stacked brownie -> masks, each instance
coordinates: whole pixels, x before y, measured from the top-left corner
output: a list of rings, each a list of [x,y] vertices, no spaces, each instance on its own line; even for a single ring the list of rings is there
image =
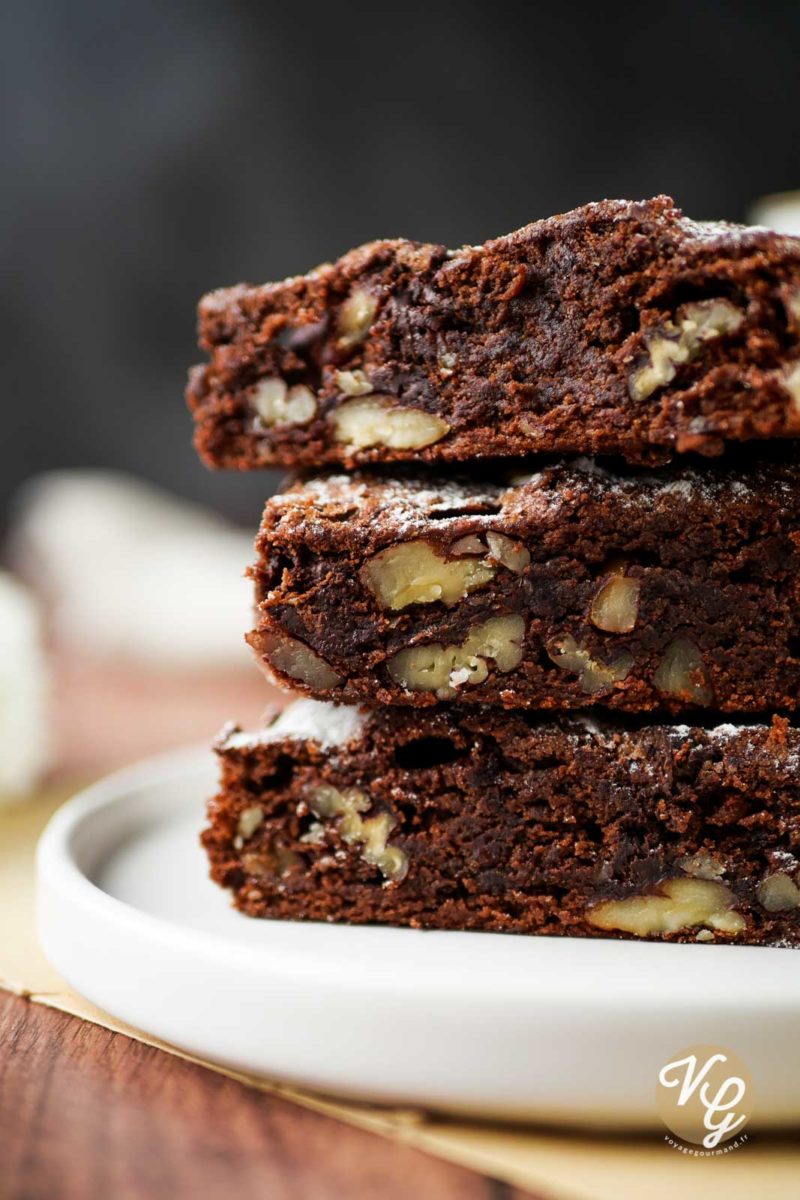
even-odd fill
[[[304,277],[213,292],[200,303],[200,333],[210,361],[192,373],[189,389],[199,451],[210,466],[303,468],[267,505],[255,548],[256,624],[247,639],[269,676],[303,695],[262,731],[227,729],[218,743],[223,779],[203,837],[214,877],[253,916],[518,932],[800,945],[800,730],[792,723],[800,689],[800,476],[792,440],[800,435],[800,241],[759,229],[689,221],[664,197],[642,203],[602,202],[538,223],[496,241],[456,251],[399,240],[371,243]]]

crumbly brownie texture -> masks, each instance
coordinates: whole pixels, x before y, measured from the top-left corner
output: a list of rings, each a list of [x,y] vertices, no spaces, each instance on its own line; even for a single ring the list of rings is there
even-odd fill
[[[776,718],[771,726],[697,728],[658,725],[631,731],[569,718],[551,722],[497,710],[442,708],[409,715],[396,708],[367,712],[299,700],[270,728],[252,736],[231,728],[217,746],[222,764],[222,790],[209,806],[210,824],[202,836],[216,882],[232,890],[237,907],[252,916],[456,929],[795,946],[800,943],[800,732]]]
[[[192,372],[187,396],[197,422],[196,446],[208,465],[244,469],[270,465],[358,464],[413,459],[453,461],[544,452],[623,455],[632,461],[663,461],[675,450],[718,454],[726,442],[800,435],[800,241],[759,228],[690,221],[664,196],[645,202],[605,201],[539,222],[484,245],[457,250],[400,240],[371,242],[304,276],[261,287],[242,285],[212,292],[199,303],[200,344],[211,360]]]
[[[581,461],[544,469],[518,485],[457,483],[416,476],[388,479],[372,473],[309,480],[268,501],[257,545],[258,627],[247,639],[277,682],[321,699],[421,706],[448,699],[509,707],[582,708],[595,704],[633,712],[695,708],[739,713],[797,709],[800,688],[800,466],[775,461],[738,469],[710,463],[699,473],[690,467],[621,477]]]

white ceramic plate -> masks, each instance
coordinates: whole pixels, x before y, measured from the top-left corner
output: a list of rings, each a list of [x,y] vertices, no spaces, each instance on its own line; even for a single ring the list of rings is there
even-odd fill
[[[191,749],[117,773],[72,800],[53,817],[39,848],[39,917],[47,957],[77,991],[118,1018],[191,1053],[238,1069],[353,1097],[478,1114],[559,1122],[631,1127],[656,1125],[655,1092],[658,1069],[688,1045],[710,1043],[734,1050],[750,1067],[757,1090],[757,1116],[772,1123],[789,1123],[800,1113],[800,953],[789,950],[723,946],[651,944],[256,921],[234,913],[225,894],[209,882],[198,841],[205,799],[215,787],[215,765],[208,751]]]

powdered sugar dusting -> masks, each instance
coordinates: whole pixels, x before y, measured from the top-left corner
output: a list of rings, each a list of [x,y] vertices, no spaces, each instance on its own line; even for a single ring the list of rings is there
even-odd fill
[[[717,242],[734,243],[769,240],[774,244],[775,240],[775,232],[762,225],[749,225],[720,221],[709,221],[697,220],[681,215],[677,222],[678,227],[684,235],[698,241],[709,243]]]
[[[358,736],[363,725],[364,717],[358,708],[350,706],[338,706],[328,702],[301,698],[282,711],[272,724],[262,730],[252,731],[223,732],[218,747],[221,751],[252,748],[262,745],[284,740],[313,741],[326,748],[344,745]]]
[[[800,740],[797,736],[798,731],[793,728],[788,743],[781,740],[774,741],[769,737],[760,736],[769,732],[770,726],[764,723],[744,724],[723,723],[703,730],[709,741],[719,743],[730,743],[738,740],[742,744],[738,747],[739,753],[758,754],[769,753],[775,764],[787,778],[794,780],[800,773]],[[674,742],[693,741],[697,733],[697,726],[680,725],[670,726],[670,736]]]
[[[761,730],[765,730],[769,727],[763,723],[759,723],[738,725],[730,723],[724,723],[703,730],[707,737],[714,740],[729,740],[743,733],[749,733]],[[683,723],[669,727],[672,736],[677,739],[685,739],[696,732],[698,726],[690,726]]]
[[[578,713],[570,714],[570,720],[581,727],[584,731],[598,737],[608,737],[610,730],[604,727],[596,719],[585,714]]]
[[[494,497],[504,489],[494,485],[483,487],[451,481],[438,480],[429,486],[420,481],[385,478],[379,480],[353,479],[345,474],[310,479],[299,491],[289,495],[301,496],[315,503],[325,506],[356,502],[371,497],[379,497],[383,505],[400,508],[405,507],[433,512],[476,503]]]
[[[314,478],[272,498],[267,509],[271,530],[286,521],[297,538],[299,530],[317,553],[354,537],[372,543],[378,529],[385,539],[419,536],[435,526],[440,529],[468,517],[475,533],[502,527],[505,521],[534,529],[538,521],[548,525],[566,509],[577,509],[587,495],[603,503],[613,502],[621,512],[646,513],[671,505],[681,511],[690,504],[711,508],[715,513],[735,502],[774,506],[792,503],[800,490],[800,474],[790,466],[772,469],[758,464],[743,470],[698,470],[685,466],[653,473],[616,474],[584,457],[542,469],[529,476],[518,474],[489,481],[459,481],[409,475],[392,478],[363,472],[351,477],[339,474]]]
[[[318,537],[325,542],[337,540],[337,528],[348,522],[348,533],[353,534],[353,526],[360,522],[367,533],[379,523],[391,536],[404,537],[419,533],[432,520],[443,526],[464,516],[482,517],[488,507],[495,515],[508,489],[505,483],[475,484],[442,479],[406,478],[333,475],[312,479],[295,489],[272,498],[269,504],[271,511],[302,527],[306,537]]]

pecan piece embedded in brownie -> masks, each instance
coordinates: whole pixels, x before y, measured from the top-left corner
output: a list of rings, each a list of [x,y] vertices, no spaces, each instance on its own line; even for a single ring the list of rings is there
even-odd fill
[[[203,839],[215,881],[232,891],[237,908],[252,916],[511,932],[796,946],[800,941],[800,731],[777,719],[769,726],[651,726],[633,730],[571,718],[556,721],[493,709],[358,710],[299,700],[268,729],[250,735],[230,728],[217,746],[222,766],[221,792],[211,802]]]
[[[429,705],[441,700],[563,710],[598,705],[630,711],[701,709],[742,712],[796,709],[800,700],[800,465],[767,461],[738,468],[721,461],[697,470],[688,466],[626,475],[612,474],[587,461],[548,467],[519,483],[462,483],[415,474],[334,476],[302,482],[268,501],[257,543],[257,626],[248,639],[263,665],[283,684],[317,698],[376,704]]]
[[[199,303],[200,342],[209,360],[191,373],[188,396],[197,424],[196,445],[208,465],[243,469],[269,465],[353,464],[417,459],[447,461],[544,452],[623,455],[633,462],[663,460],[676,450],[718,454],[727,442],[800,435],[800,241],[767,230],[688,220],[667,196],[641,202],[605,201],[535,223],[484,245],[456,250],[403,240],[375,241],[305,275],[263,286],[242,285],[212,292]]]

